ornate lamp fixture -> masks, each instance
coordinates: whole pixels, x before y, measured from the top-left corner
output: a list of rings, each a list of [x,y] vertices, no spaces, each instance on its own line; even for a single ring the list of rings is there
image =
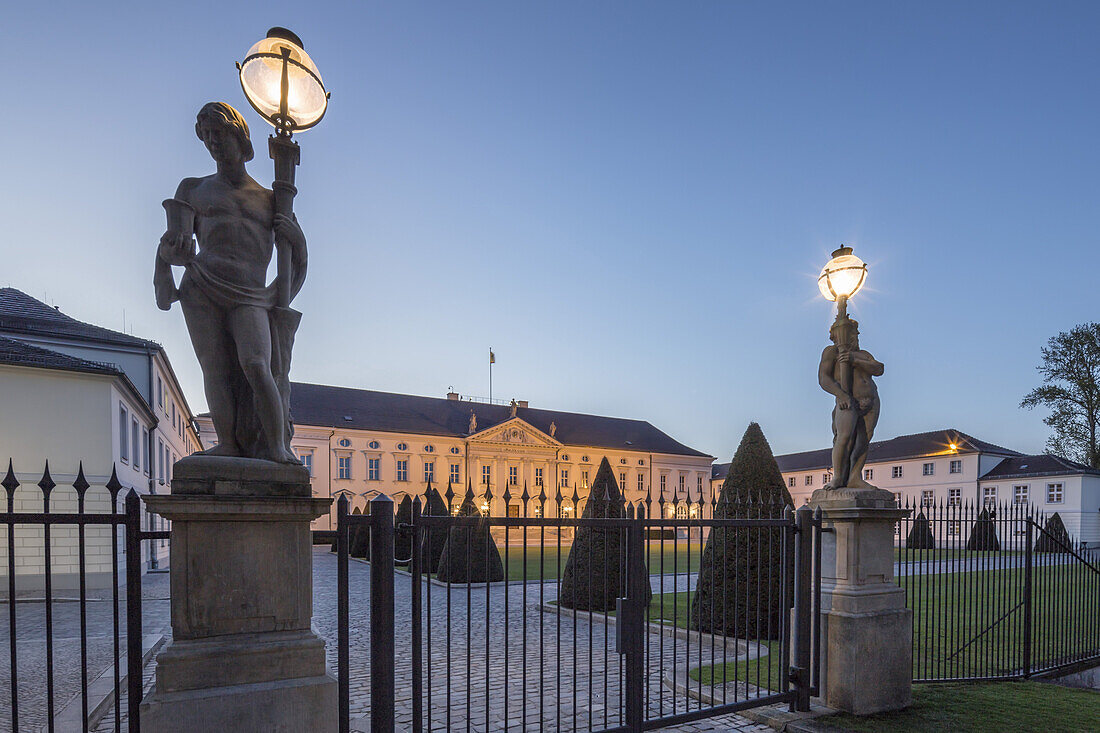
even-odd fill
[[[825,298],[830,301],[838,301],[838,307],[844,309],[844,302],[860,290],[865,281],[867,273],[867,266],[860,258],[852,254],[852,247],[843,246],[832,252],[832,258],[824,267],[819,277],[818,282],[820,291]]]
[[[327,110],[329,96],[315,64],[305,51],[301,39],[286,28],[274,27],[269,30],[266,36],[251,47],[243,61],[237,64],[241,86],[249,103],[276,131],[269,139],[269,154],[275,164],[275,179],[272,186],[275,201],[274,213],[290,217],[293,213],[293,200],[297,190],[294,184],[296,166],[300,163],[299,145],[291,139],[293,132],[311,128],[319,122]],[[285,247],[277,253],[277,305],[288,308],[292,296],[291,285],[293,278],[291,254]]]

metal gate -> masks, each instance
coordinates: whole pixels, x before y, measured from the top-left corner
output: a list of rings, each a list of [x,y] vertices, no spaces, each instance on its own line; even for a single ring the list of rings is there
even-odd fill
[[[449,489],[445,510],[427,514],[418,496],[394,521],[394,502],[384,495],[372,500],[367,514],[349,514],[346,496],[338,501],[336,544],[338,559],[338,659],[341,731],[350,730],[351,679],[369,676],[371,730],[550,730],[643,731],[778,703],[806,711],[817,686],[816,639],[819,633],[820,519],[807,510],[756,503],[731,512],[714,502],[625,502],[607,518],[546,517],[547,496],[520,495],[519,516],[496,517],[467,510],[476,503],[468,488],[458,515]],[[349,613],[367,609],[349,590],[348,565],[353,554],[370,562],[370,659],[351,657],[348,634]],[[581,558],[579,547],[604,547]],[[553,507],[571,504],[559,493]]]

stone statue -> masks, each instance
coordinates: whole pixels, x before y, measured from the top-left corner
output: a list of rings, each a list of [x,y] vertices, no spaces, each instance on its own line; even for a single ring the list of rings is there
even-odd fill
[[[876,488],[863,479],[862,474],[868,450],[880,413],[880,400],[877,388],[872,378],[884,374],[884,365],[858,346],[858,322],[849,318],[843,305],[830,331],[830,338],[834,343],[823,350],[819,370],[819,384],[827,392],[835,396],[836,404],[832,413],[833,444],[832,455],[832,479],[825,489],[853,488],[862,489]]]
[[[552,421],[549,427],[549,435],[553,438],[556,432],[557,427],[555,422]]]
[[[203,373],[205,392],[219,443],[205,454],[267,459],[281,463],[299,463],[289,446],[293,430],[289,413],[289,368],[294,336],[301,314],[289,308],[289,301],[280,303],[279,284],[292,300],[304,283],[307,257],[305,237],[295,218],[274,214],[273,193],[249,176],[244,165],[254,156],[247,123],[236,110],[226,103],[210,102],[198,112],[195,131],[217,165],[216,174],[182,180],[173,198],[164,202],[169,226],[160,241],[155,262],[154,283],[157,305],[165,311],[178,299]],[[291,249],[291,272],[280,272],[272,284],[265,282],[274,247]],[[184,266],[185,270],[177,290],[170,266]]]
[[[475,412],[471,411],[470,419],[468,426],[468,433],[471,434],[475,433],[477,430],[477,420]]]
[[[517,414],[518,403],[513,398],[510,403],[510,417],[515,418]]]

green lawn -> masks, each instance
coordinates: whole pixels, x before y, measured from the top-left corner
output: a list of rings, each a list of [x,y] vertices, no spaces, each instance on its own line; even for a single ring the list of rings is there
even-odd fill
[[[547,579],[557,579],[564,570],[570,547],[567,543],[562,545],[560,555],[556,544],[542,548],[535,546],[526,546],[526,563],[524,559],[525,548],[521,546],[510,546],[502,550],[506,579],[515,581]],[[649,572],[655,575],[662,572],[662,556],[664,561],[663,570],[665,574],[692,572],[698,570],[702,545],[696,541],[689,543],[685,540],[679,540],[675,552],[672,541],[666,540],[663,554],[660,541],[650,541],[648,547]]]
[[[974,551],[962,549],[934,549],[924,550],[912,549],[906,550],[895,546],[894,551],[894,560],[900,562],[904,560],[907,564],[914,564],[929,563],[949,559],[957,558],[961,560],[984,557],[989,558],[993,556],[990,552]],[[1002,556],[1023,555],[1022,551],[1012,551],[1004,550],[995,554]]]
[[[1066,688],[1039,682],[1013,681],[1005,682],[935,684],[915,685],[913,689],[913,705],[904,711],[866,716],[839,715],[819,718],[816,722],[853,731],[890,731],[894,733],[925,733],[929,731],[950,731],[954,733],[1000,733],[1010,731],[1041,731],[1045,733],[1071,733],[1095,731],[1100,727],[1100,692]]]

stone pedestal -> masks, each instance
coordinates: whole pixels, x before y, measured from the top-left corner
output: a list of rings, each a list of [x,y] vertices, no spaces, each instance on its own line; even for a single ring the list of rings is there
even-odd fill
[[[158,655],[154,690],[141,702],[142,730],[160,733],[208,730],[258,731],[337,731],[337,683],[326,671],[324,641],[311,630],[312,602],[312,551],[310,521],[328,512],[331,499],[313,499],[305,468],[246,459],[192,456],[175,464],[174,494],[143,496],[150,510],[171,520],[171,604],[172,642]]]
[[[904,590],[894,582],[894,523],[908,514],[909,510],[898,509],[892,493],[878,489],[852,489],[815,490],[809,506],[823,510],[823,527],[834,531],[822,534],[822,698],[828,707],[862,715],[905,708],[911,704],[912,648],[912,612],[906,607]]]

